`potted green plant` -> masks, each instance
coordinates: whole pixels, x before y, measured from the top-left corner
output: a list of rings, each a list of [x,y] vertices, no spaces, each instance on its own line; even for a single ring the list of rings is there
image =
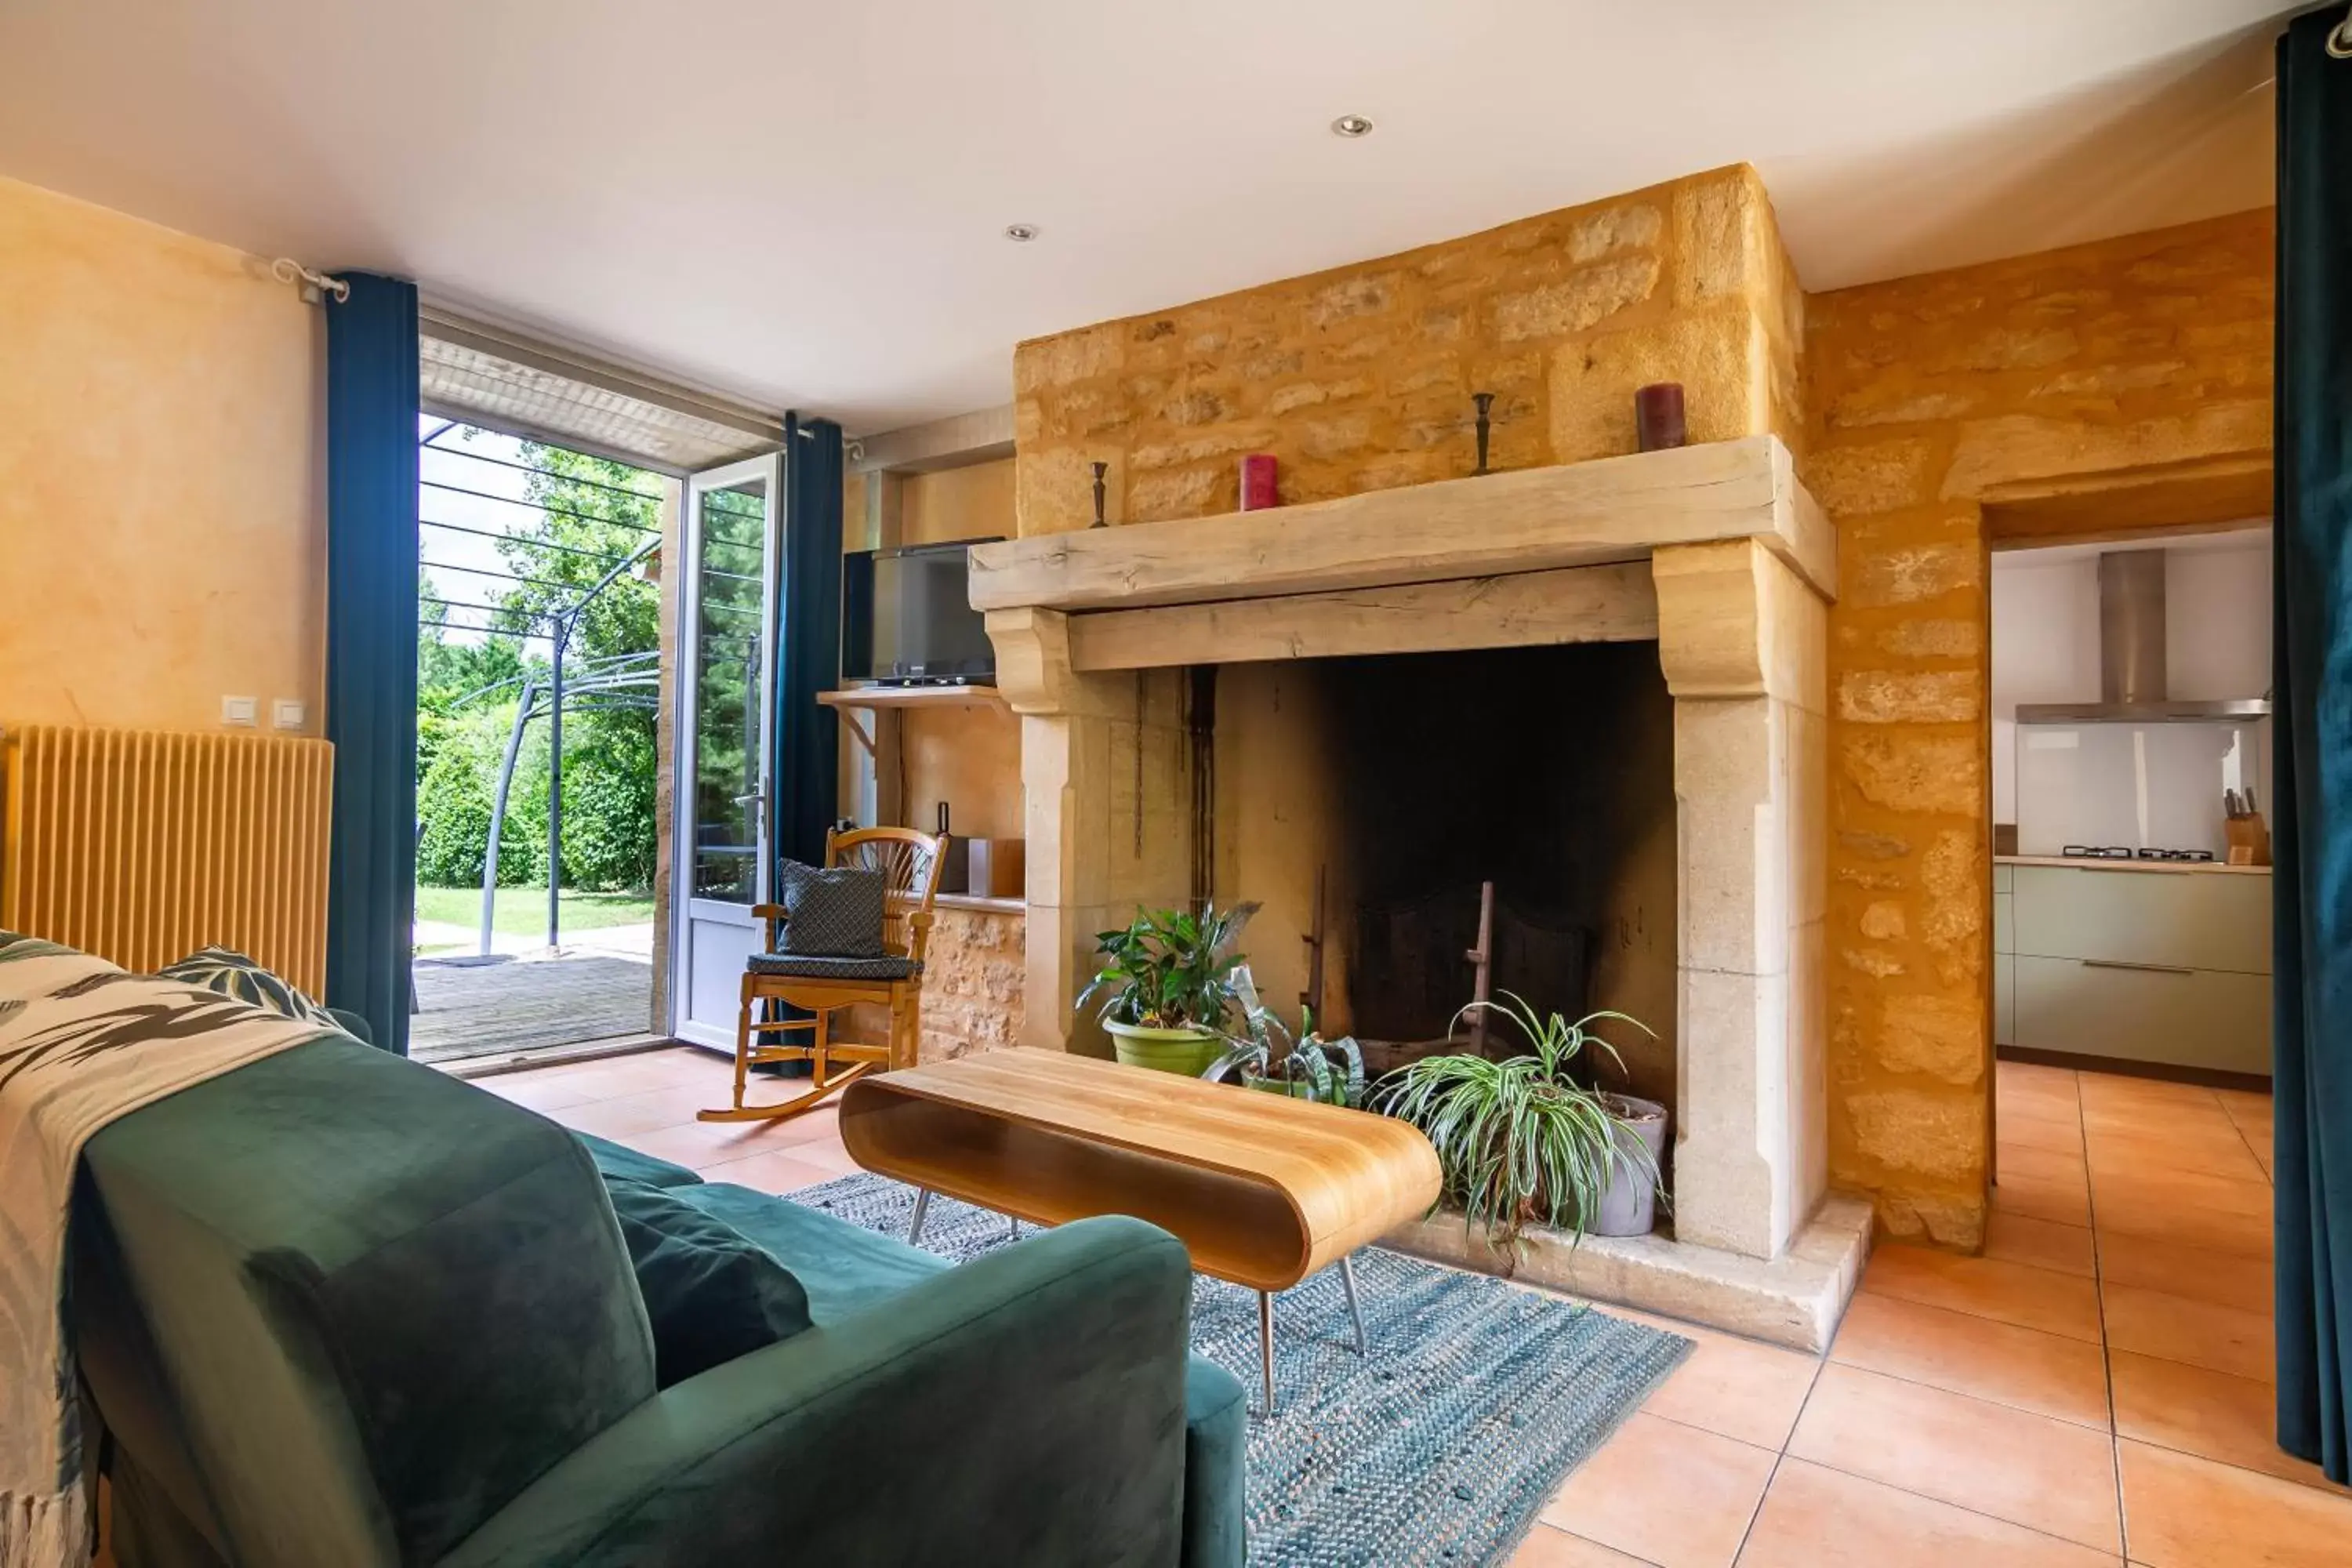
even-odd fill
[[[1314,1030],[1311,1010],[1302,1008],[1301,1032],[1296,1038],[1271,1011],[1253,1005],[1247,1009],[1245,1032],[1202,1075],[1206,1078],[1237,1077],[1244,1088],[1354,1109],[1362,1109],[1367,1090],[1362,1049],[1351,1036],[1328,1040]]]
[[[1100,997],[1099,1019],[1112,1037],[1118,1059],[1129,1065],[1198,1076],[1216,1058],[1224,1044],[1228,1026],[1244,1013],[1236,978],[1244,972],[1236,939],[1257,906],[1245,903],[1223,911],[1205,904],[1200,912],[1140,910],[1127,928],[1097,933],[1099,970],[1076,1000],[1082,1009]]]
[[[1556,1012],[1541,1019],[1523,999],[1507,994],[1504,1003],[1480,1003],[1514,1022],[1532,1049],[1497,1059],[1467,1053],[1429,1057],[1403,1070],[1383,1096],[1383,1109],[1420,1127],[1437,1152],[1444,1175],[1444,1198],[1463,1207],[1466,1224],[1484,1226],[1497,1249],[1515,1249],[1525,1228],[1536,1224],[1568,1232],[1580,1241],[1584,1234],[1647,1234],[1658,1195],[1666,1114],[1661,1105],[1579,1084],[1568,1069],[1589,1047],[1622,1064],[1614,1048],[1589,1027],[1601,1020],[1617,1020],[1652,1033],[1625,1014],[1599,1011],[1571,1024]]]

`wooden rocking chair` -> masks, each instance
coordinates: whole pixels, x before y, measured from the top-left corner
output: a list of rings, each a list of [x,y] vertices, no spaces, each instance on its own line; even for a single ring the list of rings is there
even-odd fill
[[[698,1120],[708,1121],[782,1120],[814,1109],[867,1072],[914,1066],[919,1055],[922,966],[948,837],[896,826],[829,833],[825,866],[878,869],[886,875],[883,959],[840,959],[778,952],[778,931],[789,917],[782,905],[761,904],[752,913],[765,924],[765,952],[751,958],[742,979],[731,1108],[699,1111]],[[802,1060],[813,1063],[814,1082],[806,1093],[779,1105],[745,1105],[747,1073],[753,1065]],[[830,1034],[830,1013],[857,1004],[878,1005],[888,1008],[888,1038],[885,1045],[834,1041]],[[772,1022],[754,1021],[763,1004],[772,1000],[807,1010],[812,1016]],[[762,1044],[761,1035],[808,1031],[806,1044]],[[833,1071],[836,1058],[853,1063],[843,1072]]]

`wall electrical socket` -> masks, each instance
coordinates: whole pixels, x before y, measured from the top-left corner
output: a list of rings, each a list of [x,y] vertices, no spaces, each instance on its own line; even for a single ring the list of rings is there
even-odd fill
[[[225,696],[221,700],[221,723],[229,726],[253,727],[257,723],[257,699],[251,696]]]
[[[300,700],[280,699],[274,700],[272,711],[273,727],[279,731],[300,731],[306,723],[306,706]]]

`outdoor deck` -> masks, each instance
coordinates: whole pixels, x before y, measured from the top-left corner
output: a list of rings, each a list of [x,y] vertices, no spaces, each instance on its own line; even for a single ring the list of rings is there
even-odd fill
[[[445,1063],[646,1032],[649,1026],[652,968],[648,962],[607,952],[568,952],[554,957],[514,954],[418,959],[413,970],[420,1010],[411,1019],[410,1055],[420,1062]]]

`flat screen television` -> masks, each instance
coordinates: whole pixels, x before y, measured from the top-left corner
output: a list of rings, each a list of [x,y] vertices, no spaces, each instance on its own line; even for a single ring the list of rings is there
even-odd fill
[[[976,539],[848,553],[844,560],[843,676],[846,680],[901,684],[993,682],[995,660],[982,613],[971,607],[968,596],[968,547],[994,541]]]

